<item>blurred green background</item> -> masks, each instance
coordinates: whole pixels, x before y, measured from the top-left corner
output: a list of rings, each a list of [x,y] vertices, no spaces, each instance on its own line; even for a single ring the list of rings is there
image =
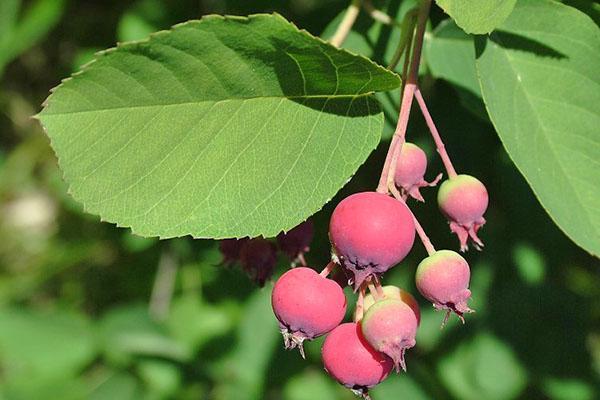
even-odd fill
[[[320,365],[320,340],[307,344],[307,362],[295,352],[285,352],[270,306],[270,283],[260,290],[238,269],[219,268],[220,257],[214,241],[183,239],[162,241],[140,238],[85,213],[69,196],[47,138],[31,116],[37,113],[50,88],[91,59],[94,52],[208,13],[244,14],[276,11],[317,36],[346,5],[343,1],[290,0],[280,1],[254,0],[140,0],[0,0],[0,400],[42,399],[157,399],[282,399],[286,400],[353,399],[353,395],[329,379]],[[462,327],[455,318],[443,331],[439,327],[442,317],[420,298],[423,315],[417,346],[407,354],[408,373],[392,376],[372,391],[374,399],[519,399],[591,400],[600,398],[600,264],[568,240],[549,219],[504,151],[489,121],[463,107],[456,88],[424,75],[423,86],[457,168],[481,178],[488,186],[492,200],[482,234],[486,251],[467,253],[472,267],[473,308],[477,310]],[[354,178],[315,218],[317,234],[307,258],[316,269],[325,265],[328,257],[327,222],[333,205],[350,192],[374,188],[387,143],[383,143]],[[423,191],[428,203],[414,209],[438,248],[458,246],[436,208],[432,189]],[[413,280],[415,266],[426,255],[418,242],[408,259],[385,276],[385,281],[415,292]],[[409,131],[410,139],[433,153],[423,123],[416,114]],[[445,17],[438,8],[431,13],[433,27]],[[442,169],[438,160],[432,161],[429,178]],[[282,258],[276,275],[288,267]],[[349,305],[355,298],[348,291]]]

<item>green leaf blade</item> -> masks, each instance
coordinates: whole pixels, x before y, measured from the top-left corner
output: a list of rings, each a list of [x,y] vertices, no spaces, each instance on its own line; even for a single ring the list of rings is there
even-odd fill
[[[347,181],[378,143],[384,118],[371,92],[398,87],[399,77],[363,58],[336,49],[296,28],[279,16],[257,15],[249,18],[213,16],[174,27],[173,31],[156,33],[150,40],[123,45],[103,53],[80,73],[65,81],[50,97],[40,117],[50,137],[71,192],[91,212],[145,236],[175,237],[189,234],[195,237],[273,236],[283,229],[291,228],[319,209]]]
[[[591,19],[577,10],[557,3],[544,0],[521,1],[509,19],[486,43],[479,41],[477,65],[483,96],[490,116],[508,153],[529,183],[544,207],[560,228],[573,240],[592,254],[600,254],[600,213],[598,209],[600,194],[600,170],[597,156],[600,152],[600,142],[597,133],[600,122],[600,113],[597,107],[600,101],[600,32]]]
[[[511,13],[516,3],[516,0],[479,0],[475,2],[471,0],[436,0],[436,2],[448,15],[452,17],[455,21],[465,32],[473,34],[484,34],[489,33],[497,27],[501,25]]]

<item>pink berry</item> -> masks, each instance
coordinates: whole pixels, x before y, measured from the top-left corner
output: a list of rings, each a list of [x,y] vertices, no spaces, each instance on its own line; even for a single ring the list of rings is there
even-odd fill
[[[419,190],[422,187],[431,186],[435,186],[441,178],[441,173],[430,183],[425,181],[424,177],[427,166],[427,158],[425,152],[419,147],[412,143],[407,142],[403,144],[398,160],[395,173],[395,183],[400,189],[402,194],[405,198],[409,196],[419,201],[425,202]]]
[[[387,285],[382,287],[384,299],[395,299],[400,300],[406,304],[411,308],[414,313],[417,320],[417,323],[419,326],[421,317],[420,312],[420,308],[415,298],[408,292],[395,286]],[[371,306],[375,303],[375,299],[371,294],[367,294],[364,298],[363,303],[363,309],[365,314]]]
[[[264,286],[265,282],[272,276],[277,262],[277,255],[275,245],[269,241],[263,238],[254,238],[247,241],[242,247],[240,251],[240,261],[242,268],[248,275],[252,279],[261,287]]]
[[[326,371],[341,384],[351,389],[358,395],[368,398],[368,389],[376,385],[385,379],[393,368],[393,363],[390,358],[374,349],[364,338],[361,331],[360,324],[354,323],[344,323],[335,328],[325,339],[322,349],[322,358]]]
[[[383,353],[393,359],[397,373],[401,368],[406,372],[406,366],[404,356],[406,349],[412,348],[416,343],[415,339],[418,323],[415,313],[407,304],[398,299],[389,298],[377,301],[367,310],[361,322],[361,326],[362,332],[366,340],[378,351]]]
[[[477,179],[468,175],[458,175],[443,182],[440,187],[438,194],[438,204],[441,211],[449,220],[451,231],[457,234],[460,242],[460,250],[465,252],[468,248],[467,241],[471,239],[476,249],[480,250],[483,245],[482,241],[477,237],[477,232],[486,222],[483,217],[488,205],[488,193],[484,185]]]
[[[415,227],[412,215],[406,205],[384,194],[373,192],[362,192],[351,195],[340,202],[335,209],[331,217],[329,235],[336,256],[341,264],[353,278],[353,282],[355,290],[368,278],[372,276],[378,276],[403,260],[412,247],[415,235]]]
[[[345,316],[346,308],[346,299],[342,289],[335,281],[325,278],[312,269],[304,267],[298,267],[290,270],[283,274],[275,283],[272,293],[272,304],[273,310],[279,322],[286,349],[298,348],[304,358],[303,345],[304,340],[311,340],[328,332],[338,326]]]
[[[470,277],[470,270],[467,261],[459,254],[453,251],[447,250],[439,250],[426,258],[418,265],[416,273],[416,286],[420,293],[427,299],[432,302],[434,307],[439,310],[447,310],[443,325],[446,322],[450,312],[456,313],[464,324],[463,314],[474,311],[467,306],[467,302],[471,295],[471,291],[468,289]]]
[[[306,221],[297,226],[286,233],[280,233],[277,237],[277,242],[280,249],[283,252],[293,261],[297,259],[301,255],[309,250],[309,246],[314,236],[314,225],[311,219]]]
[[[244,245],[249,239],[247,238],[240,239],[225,239],[219,241],[219,249],[223,257],[221,264],[226,266],[230,266],[236,262],[240,260],[240,252]]]

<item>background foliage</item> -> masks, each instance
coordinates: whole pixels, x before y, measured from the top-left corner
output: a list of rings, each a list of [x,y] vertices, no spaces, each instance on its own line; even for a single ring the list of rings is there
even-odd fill
[[[184,238],[161,241],[140,238],[84,213],[69,196],[46,137],[30,116],[36,114],[50,87],[91,59],[93,53],[122,41],[140,39],[157,30],[209,13],[245,14],[276,11],[318,36],[347,4],[339,1],[115,1],[3,0],[0,5],[0,162],[0,399],[286,399],[352,399],[352,395],[331,381],[322,370],[319,358],[320,341],[307,346],[309,362],[303,362],[295,352],[284,352],[269,303],[270,285],[257,290],[240,271],[215,266],[221,261],[214,242]],[[423,88],[458,169],[482,178],[492,195],[483,236],[487,246],[483,253],[468,253],[473,272],[473,306],[477,311],[463,327],[454,322],[440,332],[440,316],[422,302],[423,316],[417,347],[408,356],[409,373],[392,377],[372,392],[375,400],[405,396],[412,399],[531,399],[584,400],[597,398],[600,372],[600,282],[598,262],[576,246],[552,223],[503,149],[482,105],[470,71],[437,51],[439,40],[448,40],[468,57],[467,37],[455,28],[439,8],[434,9],[426,44],[426,63],[422,70]],[[327,221],[334,204],[347,193],[373,188],[387,143],[385,139],[349,184],[315,217],[318,233],[307,259],[318,268],[328,258]],[[363,18],[347,45],[383,64],[390,55],[384,38],[394,33]],[[434,204],[432,192],[425,193],[428,204],[415,210],[436,244],[441,247],[456,246]],[[424,252],[417,244],[409,258],[385,279],[413,291],[412,276]],[[408,138],[434,153],[422,122],[416,114]],[[378,93],[387,118],[386,133],[393,122],[397,98]],[[598,11],[590,2],[570,2],[598,21]],[[174,292],[169,305],[159,287],[174,278]],[[442,167],[437,160],[431,163],[431,176]],[[401,12],[408,0],[390,4]],[[288,267],[282,259],[278,274]]]

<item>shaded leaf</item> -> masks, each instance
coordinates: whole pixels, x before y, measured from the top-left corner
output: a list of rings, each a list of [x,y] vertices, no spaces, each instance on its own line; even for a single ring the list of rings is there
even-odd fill
[[[516,398],[526,385],[526,372],[510,348],[503,342],[491,335],[485,333],[479,335],[469,342],[464,342],[451,353],[443,358],[438,365],[438,371],[442,380],[450,392],[457,398],[466,400],[475,399],[504,400]]]
[[[431,34],[427,34],[427,39],[424,44],[424,49],[430,72],[434,77],[443,79],[453,84],[463,105],[468,110],[485,121],[489,121],[482,99],[475,63],[475,52],[473,36],[467,34],[457,26],[453,20],[448,19],[441,22]]]

